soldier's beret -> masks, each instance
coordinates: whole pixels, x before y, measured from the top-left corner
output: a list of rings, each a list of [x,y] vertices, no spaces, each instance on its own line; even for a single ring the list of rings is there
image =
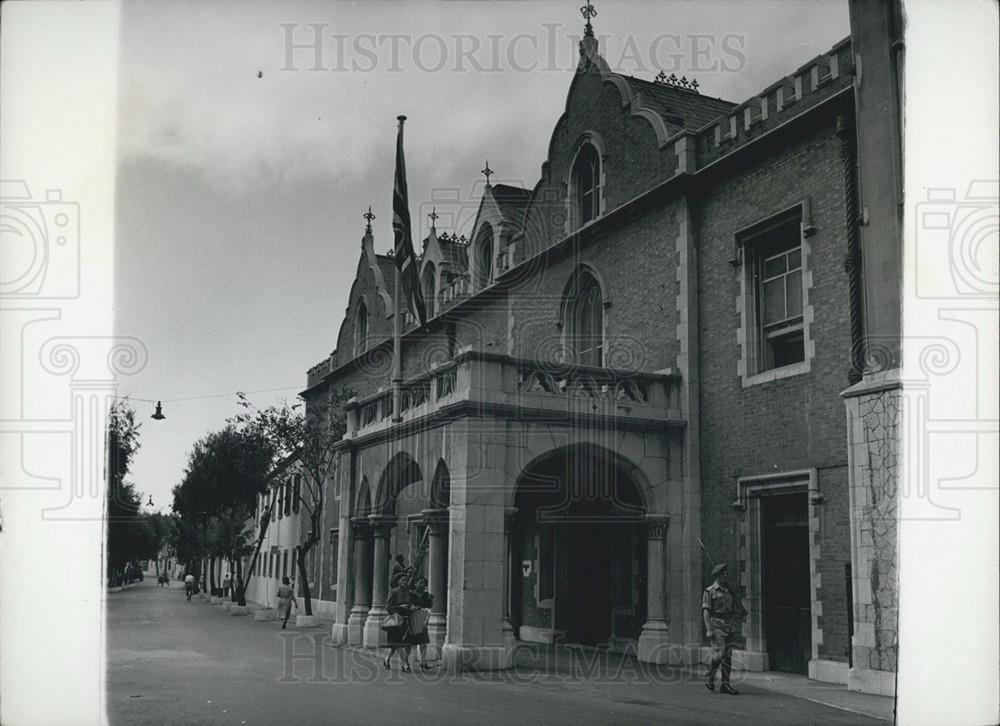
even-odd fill
[[[713,577],[724,571],[728,568],[728,563],[718,563],[713,569],[711,573]]]

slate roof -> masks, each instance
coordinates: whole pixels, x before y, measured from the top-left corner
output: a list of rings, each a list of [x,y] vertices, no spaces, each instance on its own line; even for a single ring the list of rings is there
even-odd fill
[[[721,99],[702,95],[697,92],[674,87],[667,84],[653,82],[631,76],[622,75],[633,93],[641,94],[642,106],[650,108],[660,115],[674,132],[681,129],[696,130],[730,112],[738,104]]]
[[[518,230],[523,225],[524,214],[531,197],[531,190],[504,184],[496,184],[491,187],[493,196],[503,217],[513,223]]]

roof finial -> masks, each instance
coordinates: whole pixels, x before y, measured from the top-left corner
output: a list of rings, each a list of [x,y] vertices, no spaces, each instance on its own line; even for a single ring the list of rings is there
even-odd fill
[[[370,204],[368,210],[363,216],[366,221],[366,226],[365,233],[370,235],[372,232],[371,222],[377,217],[373,213]]]
[[[486,183],[488,187],[490,184],[490,177],[494,172],[489,166],[488,159],[485,167],[481,172],[486,176]]]
[[[584,33],[584,37],[594,37],[593,27],[590,20],[598,15],[596,8],[594,8],[589,0],[587,0],[586,5],[581,7],[580,11],[586,22]]]
[[[435,230],[435,223],[437,218],[440,216],[436,214],[436,207],[432,207],[432,212],[428,216],[431,221],[431,231]]]

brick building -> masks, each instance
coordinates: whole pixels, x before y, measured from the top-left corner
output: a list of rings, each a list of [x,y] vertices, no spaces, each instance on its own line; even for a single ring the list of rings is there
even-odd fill
[[[320,591],[332,596],[335,640],[374,648],[380,641],[390,555],[401,553],[428,574],[435,599],[430,625],[432,641],[448,667],[507,668],[516,640],[601,645],[635,652],[641,661],[692,663],[705,658],[700,603],[711,565],[702,550],[731,563],[748,612],[738,664],[746,669],[795,671],[862,690],[891,693],[895,667],[895,468],[899,333],[899,163],[897,18],[890,4],[852,3],[852,36],[740,104],[705,96],[684,79],[638,79],[609,71],[588,25],[562,117],[555,126],[540,179],[532,190],[487,182],[468,239],[433,227],[422,245],[421,284],[432,315],[426,332],[405,318],[400,403],[395,411],[390,383],[395,261],[377,251],[369,225],[334,353],[309,371],[306,401],[315,404],[337,388],[353,391],[336,481],[329,484],[325,545],[316,565]]]

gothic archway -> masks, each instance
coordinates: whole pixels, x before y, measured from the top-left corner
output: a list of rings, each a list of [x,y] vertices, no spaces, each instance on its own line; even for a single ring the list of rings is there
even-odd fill
[[[512,535],[510,558],[522,569],[512,579],[512,625],[520,639],[546,641],[553,639],[619,649],[637,641],[646,618],[646,572],[647,544],[645,524],[646,505],[641,484],[634,479],[635,466],[613,452],[597,446],[581,444],[558,448],[529,463],[518,478],[514,501],[517,511]]]

